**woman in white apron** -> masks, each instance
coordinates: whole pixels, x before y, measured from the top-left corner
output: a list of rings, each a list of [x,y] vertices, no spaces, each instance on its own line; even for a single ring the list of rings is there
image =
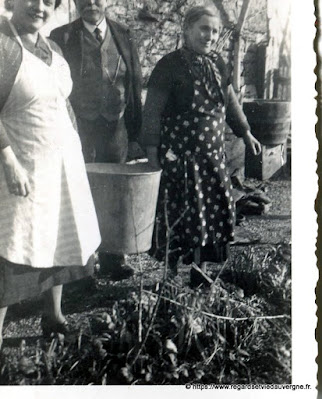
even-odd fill
[[[100,237],[96,215],[87,178],[78,135],[74,128],[65,103],[73,87],[67,63],[38,32],[53,13],[61,1],[49,0],[12,0],[13,14],[11,21],[6,21],[11,31],[10,39],[19,45],[21,62],[9,95],[0,112],[0,128],[6,136],[6,146],[0,149],[0,224],[0,347],[2,342],[2,327],[8,305],[44,292],[45,306],[42,324],[44,336],[51,333],[67,333],[69,329],[61,310],[62,284],[90,275],[93,269],[90,265],[93,253],[100,244]]]

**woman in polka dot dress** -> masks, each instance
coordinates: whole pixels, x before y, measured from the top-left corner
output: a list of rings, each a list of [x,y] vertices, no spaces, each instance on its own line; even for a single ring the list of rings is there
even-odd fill
[[[212,45],[218,38],[219,21],[214,9],[199,6],[191,8],[186,14],[184,24],[184,47],[163,57],[156,66],[150,78],[143,123],[142,143],[147,149],[149,162],[163,169],[159,199],[154,249],[158,258],[164,259],[167,227],[171,227],[169,265],[175,271],[177,262],[180,256],[184,263],[221,262],[228,258],[229,251],[229,243],[234,237],[235,210],[231,183],[226,164],[224,132],[226,121],[237,135],[242,137],[256,155],[260,152],[260,143],[251,135],[249,126],[226,75],[223,60],[211,52]]]

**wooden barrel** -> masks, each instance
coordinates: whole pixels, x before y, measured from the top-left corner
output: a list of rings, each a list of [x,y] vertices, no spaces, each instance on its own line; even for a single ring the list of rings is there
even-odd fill
[[[245,101],[243,104],[243,109],[249,123],[253,135],[264,145],[276,145],[285,143],[287,136],[290,132],[291,124],[291,103],[287,101],[261,100],[255,100],[253,101]]]
[[[130,254],[148,251],[151,247],[161,171],[153,168],[148,163],[128,164],[91,163],[86,165],[87,172],[97,214],[102,240],[100,249],[107,251],[114,254]]]

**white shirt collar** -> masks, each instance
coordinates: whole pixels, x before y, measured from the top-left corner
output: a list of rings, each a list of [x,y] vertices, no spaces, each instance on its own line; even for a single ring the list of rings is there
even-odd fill
[[[93,25],[88,23],[87,21],[83,20],[83,23],[86,29],[92,34],[94,34],[94,31],[96,28],[97,27],[100,29],[102,37],[104,38],[106,35],[107,30],[108,26],[107,25],[106,18],[103,18],[101,22],[97,25]]]

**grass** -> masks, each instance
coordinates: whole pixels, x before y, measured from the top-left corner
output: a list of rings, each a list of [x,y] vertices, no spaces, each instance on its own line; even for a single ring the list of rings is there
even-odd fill
[[[81,332],[69,342],[57,340],[46,342],[40,339],[31,348],[23,341],[15,353],[3,354],[1,360],[0,383],[7,385],[23,385],[144,384],[180,384],[197,382],[226,384],[237,383],[291,383],[291,329],[290,316],[291,296],[289,246],[281,245],[264,250],[250,248],[239,253],[232,262],[223,269],[213,267],[214,284],[208,289],[200,288],[192,290],[179,278],[170,280],[165,273],[154,285],[146,286],[143,273],[137,288],[129,287],[127,295],[114,301],[107,299],[104,311],[95,311],[87,316]]]

